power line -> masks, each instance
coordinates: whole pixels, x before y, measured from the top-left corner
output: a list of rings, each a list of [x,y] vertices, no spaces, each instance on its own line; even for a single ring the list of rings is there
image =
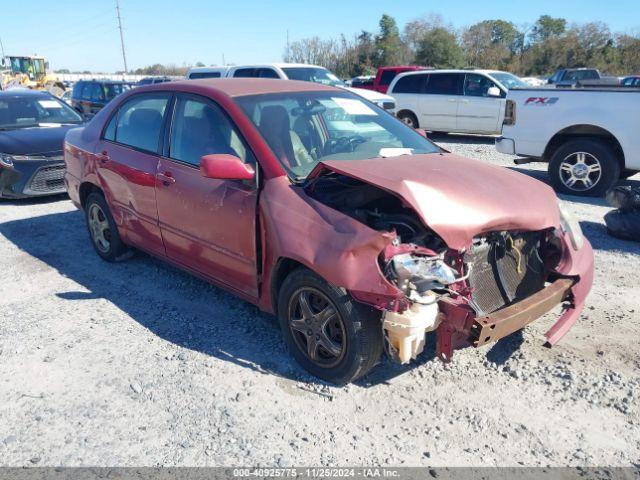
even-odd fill
[[[116,7],[118,23],[118,27],[120,32],[120,36],[122,52],[123,57],[124,69],[124,70],[125,75],[128,71],[126,58],[124,41],[123,34],[121,18],[120,11],[119,0],[116,0]]]

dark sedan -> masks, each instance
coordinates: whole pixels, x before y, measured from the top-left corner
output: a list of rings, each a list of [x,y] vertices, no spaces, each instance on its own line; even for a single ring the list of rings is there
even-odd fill
[[[64,178],[65,168],[63,157],[63,145],[66,131],[82,123],[82,117],[66,104],[47,92],[17,89],[0,92],[0,198],[18,198],[58,194],[65,192]]]

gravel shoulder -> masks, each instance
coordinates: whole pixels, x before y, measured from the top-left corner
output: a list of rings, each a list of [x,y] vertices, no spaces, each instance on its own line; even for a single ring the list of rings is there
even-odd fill
[[[493,346],[457,351],[450,365],[433,359],[433,342],[417,362],[406,368],[384,361],[368,377],[340,389],[316,381],[297,366],[285,350],[274,318],[214,287],[141,253],[120,264],[106,264],[93,253],[81,213],[65,197],[55,199],[0,203],[0,457],[2,465],[128,466],[335,465],[525,466],[567,465],[628,466],[640,463],[640,280],[640,245],[608,237],[602,218],[610,208],[600,199],[562,198],[578,218],[596,253],[596,279],[583,316],[562,342],[552,349],[543,348],[542,334],[555,319],[552,314]],[[513,157],[496,153],[491,138],[446,136],[435,140],[450,151],[504,166],[512,165]],[[545,180],[543,164],[517,167],[520,171]],[[640,185],[640,175],[629,181]]]

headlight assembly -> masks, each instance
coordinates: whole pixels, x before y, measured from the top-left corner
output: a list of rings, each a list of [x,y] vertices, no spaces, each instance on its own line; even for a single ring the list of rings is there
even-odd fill
[[[13,166],[13,160],[12,156],[1,153],[0,154],[0,164],[9,167]]]
[[[393,268],[398,281],[399,287],[405,289],[411,284],[414,286],[416,291],[421,294],[429,290],[445,288],[448,285],[457,281],[456,272],[441,259],[418,256],[407,253],[397,255],[393,257],[392,262]]]
[[[562,229],[564,233],[568,234],[573,248],[574,250],[578,250],[582,248],[584,244],[584,236],[578,222],[563,205],[559,203],[560,223]]]

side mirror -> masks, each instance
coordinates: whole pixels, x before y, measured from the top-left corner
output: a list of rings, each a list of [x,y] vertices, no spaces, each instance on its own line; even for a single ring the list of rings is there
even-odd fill
[[[492,97],[501,97],[502,92],[501,91],[498,87],[494,86],[490,87],[489,87],[487,91],[487,96]]]
[[[211,154],[201,157],[200,166],[201,175],[206,178],[236,180],[253,180],[255,176],[255,171],[251,166],[242,162],[240,158],[229,154]]]

